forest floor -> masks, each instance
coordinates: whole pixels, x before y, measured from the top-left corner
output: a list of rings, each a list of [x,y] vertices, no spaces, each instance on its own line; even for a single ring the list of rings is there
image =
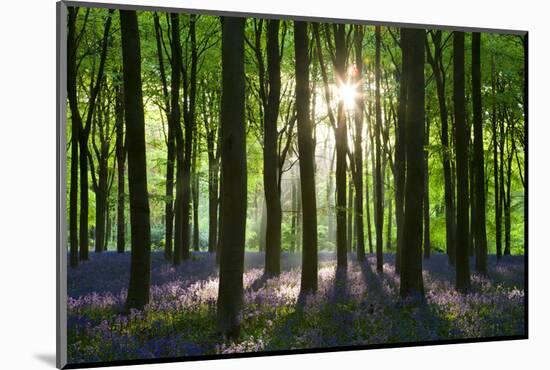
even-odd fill
[[[336,272],[335,254],[319,253],[319,288],[316,294],[299,301],[300,275],[300,256],[283,254],[280,277],[266,279],[263,275],[263,254],[251,252],[246,254],[244,281],[245,289],[240,341],[236,343],[223,342],[216,331],[216,307],[218,276],[214,256],[204,253],[193,253],[192,259],[175,268],[163,259],[163,253],[152,253],[152,273],[151,302],[143,312],[133,312],[129,315],[122,314],[129,274],[130,253],[104,252],[90,255],[90,261],[82,263],[77,269],[68,269],[68,350],[70,363],[187,356],[224,353],[264,351],[410,342],[520,335],[525,333],[524,312],[524,256],[505,256],[497,263],[495,256],[489,256],[489,277],[472,274],[472,293],[460,295],[453,289],[454,269],[448,264],[446,255],[438,254],[423,262],[426,302],[422,304],[399,300],[399,276],[395,273],[394,256],[386,253],[383,273],[377,273],[375,256],[370,255],[362,265],[350,254],[347,274]]]

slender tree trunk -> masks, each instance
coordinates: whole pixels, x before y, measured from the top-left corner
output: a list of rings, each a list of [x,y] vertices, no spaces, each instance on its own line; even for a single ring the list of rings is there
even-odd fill
[[[342,268],[347,266],[347,249],[346,234],[347,216],[346,193],[347,183],[346,179],[347,159],[347,132],[346,119],[343,99],[339,99],[337,109],[336,146],[336,189],[337,193],[336,210],[336,228],[337,238],[336,242],[337,254],[337,265]],[[338,24],[335,33],[335,47],[336,51],[335,68],[336,79],[338,88],[345,80],[345,64],[347,55],[346,48],[346,36],[344,24]]]
[[[406,33],[407,47],[408,51],[407,66],[408,79],[407,84],[406,135],[406,172],[404,224],[403,237],[407,243],[403,243],[402,258],[402,263],[400,275],[400,297],[415,296],[424,296],[424,290],[422,274],[422,196],[418,196],[424,192],[424,166],[423,149],[425,122],[425,105],[424,89],[417,86],[425,86],[424,75],[425,49],[425,31],[421,29],[403,29],[402,32]]]
[[[392,248],[392,242],[391,238],[392,234],[392,230],[393,214],[392,216],[393,207],[392,202],[393,200],[391,192],[387,191],[388,199],[388,207],[387,205],[388,213],[387,233],[386,246],[386,250],[389,252]],[[390,183],[390,171],[388,171],[387,180],[389,185]]]
[[[199,142],[198,133],[195,133],[193,137],[193,147],[192,170],[192,190],[193,212],[193,251],[200,251],[199,216],[199,176],[197,170],[197,158],[199,154]]]
[[[301,198],[303,214],[302,245],[302,269],[300,294],[304,295],[317,290],[317,219],[314,159],[313,126],[310,117],[309,57],[307,22],[295,21],[294,26],[295,57],[296,99],[299,162],[301,185]]]
[[[383,206],[381,162],[381,138],[382,122],[380,96],[380,81],[381,77],[380,54],[381,33],[380,26],[376,26],[375,29],[375,111],[376,117],[375,132],[374,134],[376,143],[375,176],[375,192],[376,196],[375,203],[376,245],[377,269],[378,273],[383,271]]]
[[[84,127],[79,127],[79,153],[80,175],[80,198],[81,202],[80,209],[80,260],[88,260],[89,242],[89,232],[88,217],[89,213],[88,176],[88,141],[91,125],[95,111],[96,101],[104,76],[104,70],[107,53],[109,33],[112,20],[113,10],[109,10],[109,14],[105,23],[102,42],[98,72],[91,89],[88,106],[86,121]]]
[[[173,264],[177,266],[181,263],[182,251],[184,248],[184,235],[185,229],[189,229],[188,222],[184,225],[184,209],[183,205],[184,197],[184,152],[183,133],[180,121],[180,97],[179,95],[181,83],[181,65],[182,55],[180,37],[179,14],[170,13],[171,25],[171,102],[170,121],[169,126],[171,126],[174,132],[177,170],[176,175],[176,196],[174,206],[174,217],[175,221],[174,232],[174,237]]]
[[[499,174],[498,147],[499,148],[497,132],[496,92],[495,79],[495,65],[494,58],[492,59],[491,70],[492,110],[491,118],[492,124],[493,148],[493,163],[494,191],[495,213],[495,232],[496,254],[498,260],[502,257],[502,229],[501,214],[502,216],[500,197]]]
[[[155,36],[156,40],[157,53],[165,103],[165,109],[168,123],[167,128],[167,160],[166,164],[165,217],[165,239],[164,256],[169,262],[172,258],[174,225],[174,199],[173,201],[174,177],[175,151],[175,137],[170,110],[170,100],[168,92],[164,65],[163,50],[161,36],[161,30],[160,21],[157,13],[154,13]]]
[[[406,128],[407,88],[408,72],[407,70],[408,62],[407,58],[408,54],[407,44],[408,46],[407,32],[401,31],[401,41],[402,65],[399,83],[399,102],[396,132],[395,155],[395,174],[394,178],[395,184],[395,198],[397,233],[396,264],[396,272],[400,273],[403,246],[404,242],[403,236],[404,224],[405,167],[406,161]]]
[[[476,270],[481,273],[487,274],[487,246],[486,223],[485,214],[486,210],[485,201],[485,185],[483,135],[482,108],[481,87],[481,68],[480,55],[481,35],[477,31],[472,34],[472,89],[474,136],[474,141],[475,199],[476,221],[474,230],[475,234]]]
[[[335,146],[331,157],[331,161],[329,173],[327,175],[327,187],[326,206],[328,218],[328,242],[335,244],[336,237],[335,236],[335,227],[334,223],[335,215],[335,207],[332,206],[332,201],[334,194],[333,176],[334,170],[336,151]]]
[[[247,202],[247,170],[245,116],[244,29],[245,20],[243,18],[226,17],[222,19],[222,74],[221,129],[222,140],[221,155],[221,167],[223,185],[221,189],[222,204],[220,217],[221,221],[220,233],[221,247],[219,289],[217,305],[218,328],[224,336],[233,339],[238,338],[240,332],[241,316],[240,312],[243,302],[243,279]]]
[[[499,127],[499,154],[500,158],[499,175],[500,176],[499,181],[499,202],[500,222],[500,226],[502,229],[502,218],[504,212],[504,217],[506,217],[506,208],[505,199],[506,199],[504,175],[504,170],[505,166],[504,155],[506,140],[506,136],[504,128],[505,124],[502,112],[501,111],[499,115],[500,120]],[[504,236],[506,239],[506,224],[505,227],[504,232]],[[506,241],[504,247],[506,249]]]
[[[124,135],[124,127],[123,90],[121,85],[117,89],[115,108],[116,112],[116,149],[117,171],[117,253],[125,253],[125,172],[126,150]]]
[[[433,58],[428,50],[427,54],[429,62],[432,66],[436,83],[436,87],[438,99],[441,125],[442,159],[444,178],[446,237],[446,251],[451,265],[455,265],[456,235],[456,228],[454,198],[454,190],[452,178],[453,174],[451,161],[452,153],[449,143],[448,112],[445,91],[446,91],[445,82],[445,72],[443,68],[442,34],[441,31],[435,31],[432,36],[435,49]]]
[[[474,146],[472,138],[471,131],[473,131],[472,127],[467,119],[468,150],[469,176],[469,200],[470,222],[469,230],[468,249],[468,253],[470,257],[474,256],[476,245],[475,235],[476,213],[475,206],[476,208],[475,191],[475,171],[474,156],[473,154],[474,150]]]
[[[279,108],[281,81],[279,46],[279,20],[269,20],[267,28],[267,66],[269,90],[264,115],[264,171],[263,175],[267,215],[266,225],[265,270],[266,275],[278,275],[280,271],[281,237],[281,229],[282,215],[278,176],[279,170],[278,139],[277,120],[279,113]]]
[[[372,232],[371,221],[370,204],[371,204],[369,192],[369,188],[370,188],[368,179],[368,152],[366,149],[365,154],[365,163],[367,163],[365,167],[365,194],[366,208],[367,224],[367,228],[369,248],[369,253],[372,254],[373,252],[373,247]]]
[[[120,10],[120,18],[122,41],[123,76],[124,86],[124,107],[128,156],[128,173],[131,227],[131,254],[130,279],[126,302],[126,309],[142,309],[149,301],[150,277],[150,217],[147,184],[147,179],[144,114],[142,94],[140,40],[137,16],[135,11]]]
[[[190,248],[191,240],[190,236],[191,202],[191,161],[193,141],[193,132],[195,128],[196,77],[197,73],[196,27],[196,15],[190,15],[189,28],[189,32],[191,44],[191,61],[188,104],[184,104],[184,120],[185,130],[184,153],[182,175],[181,218],[182,216],[181,245],[181,257],[184,261],[190,258]],[[184,96],[185,100],[188,97]]]
[[[505,196],[504,206],[505,230],[505,242],[504,255],[511,255],[511,191],[512,169],[512,164],[515,151],[515,139],[513,135],[514,129],[514,122],[510,120],[508,129],[509,133],[507,136],[510,143],[510,150],[508,154],[507,163],[506,191]]]
[[[456,256],[456,288],[459,292],[466,293],[470,288],[470,279],[468,245],[468,231],[469,227],[468,212],[468,142],[465,112],[464,43],[464,32],[454,31],[453,36],[453,97],[455,121],[456,150],[457,192],[457,233]]]
[[[362,262],[365,258],[364,222],[363,217],[363,158],[362,145],[363,139],[362,135],[363,131],[363,118],[364,108],[362,82],[362,73],[363,65],[362,44],[364,35],[363,26],[357,25],[355,28],[354,44],[355,48],[355,81],[360,84],[357,89],[358,91],[356,96],[354,116],[355,126],[355,146],[354,150],[355,162],[355,183],[356,193],[355,197],[356,227],[357,245],[356,243],[357,255],[357,259]]]
[[[80,209],[79,232],[79,239],[80,243],[79,256],[80,260],[88,260],[89,248],[89,239],[88,216],[89,212],[88,185],[88,149],[87,145],[88,137],[81,126],[79,130],[79,158],[80,180]]]
[[[291,187],[291,227],[290,250],[291,254],[296,252],[296,244],[297,232],[296,228],[298,207],[297,200],[297,179],[293,177]]]
[[[218,196],[219,188],[218,190],[219,166],[219,162],[214,150],[214,130],[211,130],[207,138],[209,169],[209,230],[208,249],[209,253],[213,253],[215,251],[217,243],[218,223],[218,203],[219,201]]]
[[[78,208],[78,147],[79,129],[82,125],[82,119],[78,110],[76,80],[76,21],[78,8],[68,7],[68,24],[67,57],[67,92],[71,113],[71,141],[70,179],[69,202],[69,211],[70,267],[77,267],[79,258],[78,251]]]
[[[348,192],[347,213],[348,211],[347,220],[347,231],[346,248],[348,253],[352,253],[353,235],[354,209],[353,181],[350,176],[348,183],[349,190]]]

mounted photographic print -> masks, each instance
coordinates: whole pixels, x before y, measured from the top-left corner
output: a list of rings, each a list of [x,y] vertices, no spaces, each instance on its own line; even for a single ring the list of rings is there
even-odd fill
[[[68,368],[423,345],[527,338],[527,31],[481,29],[312,18],[286,15],[252,14],[61,1],[58,8],[58,367]]]

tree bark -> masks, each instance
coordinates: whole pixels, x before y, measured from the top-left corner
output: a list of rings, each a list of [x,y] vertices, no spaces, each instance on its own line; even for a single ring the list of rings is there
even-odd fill
[[[277,121],[279,113],[281,78],[279,48],[279,20],[269,20],[267,28],[267,67],[269,91],[264,112],[264,170],[263,175],[267,217],[266,221],[265,270],[265,275],[278,275],[280,271],[281,237],[281,227],[282,215],[278,176],[279,172],[278,138]]]
[[[347,253],[352,253],[353,235],[354,209],[354,205],[355,205],[354,201],[353,186],[353,181],[350,176],[348,183],[349,190],[348,193],[348,200],[346,210],[348,214],[347,217],[347,236],[346,245]]]
[[[396,263],[396,272],[400,273],[403,246],[404,242],[403,238],[404,222],[404,206],[405,184],[406,146],[406,132],[407,86],[408,74],[407,67],[408,65],[407,32],[401,31],[401,51],[402,55],[401,62],[401,72],[399,80],[399,102],[396,132],[395,155],[395,174],[394,178],[395,184],[395,200],[397,232]]]
[[[247,205],[247,169],[246,146],[245,115],[244,32],[244,18],[224,17],[222,21],[222,86],[223,90],[221,103],[222,151],[221,157],[222,165],[222,179],[221,196],[222,200],[220,236],[221,244],[219,289],[217,307],[218,328],[225,337],[235,339],[239,336],[241,320],[240,312],[243,302],[243,279],[246,221]]]
[[[77,70],[76,57],[77,49],[76,40],[76,21],[78,8],[68,7],[67,64],[67,92],[71,113],[71,141],[70,181],[69,200],[69,210],[70,266],[74,268],[78,265],[79,256],[78,253],[78,205],[78,147],[79,129],[82,125],[82,119],[78,110],[76,78]]]
[[[310,117],[310,110],[309,63],[308,56],[309,52],[307,22],[295,21],[294,26],[295,55],[296,95],[299,165],[300,169],[302,214],[303,221],[302,236],[302,269],[300,294],[304,295],[317,290],[317,215],[315,183],[313,127]]]
[[[375,130],[374,134],[376,143],[375,148],[376,152],[375,157],[375,214],[376,236],[376,247],[377,271],[382,273],[383,269],[383,206],[381,160],[381,138],[382,122],[380,96],[380,81],[381,77],[380,54],[381,33],[380,26],[376,26],[375,29],[375,113],[376,117]]]
[[[356,193],[355,197],[356,229],[357,245],[356,243],[357,255],[357,259],[362,262],[365,258],[364,222],[363,217],[363,158],[362,145],[363,139],[362,135],[363,131],[363,117],[364,109],[363,92],[362,75],[363,65],[362,44],[364,36],[363,26],[357,25],[355,28],[354,44],[355,48],[355,83],[358,83],[354,114],[355,128],[355,146],[354,150],[355,166],[355,183]]]
[[[476,221],[474,230],[475,234],[476,270],[483,274],[487,274],[487,246],[486,223],[485,214],[486,210],[485,201],[485,185],[483,135],[482,108],[481,87],[481,61],[480,63],[481,35],[477,31],[472,34],[472,88],[473,92],[472,96],[473,108],[474,140],[474,154],[475,174],[474,178],[475,184],[475,201]]]
[[[199,155],[199,142],[198,131],[193,136],[192,178],[192,191],[193,213],[193,251],[200,251],[200,244],[199,221],[199,176],[197,170],[197,158]]]
[[[408,54],[407,63],[408,80],[407,85],[406,133],[406,175],[404,224],[403,237],[407,242],[403,243],[401,272],[400,273],[400,297],[417,296],[424,297],[424,290],[422,274],[422,196],[418,196],[424,192],[424,166],[423,149],[425,122],[425,92],[423,88],[417,88],[425,86],[424,75],[425,49],[425,31],[420,29],[403,29],[402,32],[406,33]]]
[[[116,149],[117,171],[117,253],[124,253],[125,251],[125,178],[126,146],[124,136],[124,126],[123,91],[122,86],[118,86],[116,93],[116,101],[115,105],[116,115]]]
[[[144,114],[142,94],[140,40],[137,16],[135,11],[120,10],[120,22],[121,26],[124,94],[124,105],[128,159],[128,173],[130,208],[131,232],[131,258],[129,287],[126,302],[126,309],[142,309],[149,301],[150,275],[150,215],[148,198]]]
[[[493,147],[493,163],[494,191],[495,213],[495,232],[496,254],[497,259],[502,258],[502,223],[501,218],[502,212],[499,181],[499,166],[498,153],[499,145],[497,133],[497,115],[496,92],[495,69],[494,57],[491,63],[491,75],[492,107],[491,121],[492,125]]]
[[[335,132],[336,136],[336,189],[337,193],[336,210],[336,228],[337,238],[336,242],[337,256],[337,266],[343,268],[347,266],[347,247],[346,243],[347,207],[346,191],[347,185],[346,175],[347,165],[347,135],[348,137],[343,98],[339,99],[337,107],[337,124]],[[335,34],[335,49],[336,49],[335,62],[336,85],[339,89],[345,81],[345,65],[347,56],[345,34],[345,24],[337,24]]]
[[[470,288],[470,277],[469,264],[468,241],[469,237],[468,232],[469,228],[468,201],[468,142],[465,112],[464,43],[464,32],[454,31],[453,36],[453,101],[454,105],[456,146],[457,196],[457,233],[456,256],[456,289],[462,293],[466,293]]]
[[[183,132],[180,121],[180,97],[179,95],[181,83],[181,65],[182,55],[180,37],[179,14],[170,13],[171,25],[171,102],[170,121],[169,125],[174,130],[177,172],[176,173],[176,196],[174,206],[174,247],[172,260],[174,265],[178,266],[181,262],[182,254],[184,247],[184,235],[186,228],[188,236],[189,223],[184,223],[184,209],[183,205],[184,199],[184,151]]]

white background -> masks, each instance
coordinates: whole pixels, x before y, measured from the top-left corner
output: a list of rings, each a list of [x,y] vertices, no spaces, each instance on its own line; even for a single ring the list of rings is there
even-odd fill
[[[53,368],[55,361],[55,203],[55,154],[56,128],[55,117],[56,25],[54,0],[2,1],[0,28],[0,244],[2,251],[0,258],[0,367],[7,369]],[[353,368],[464,369],[496,368],[501,369],[542,368],[548,366],[549,324],[548,264],[550,247],[547,243],[548,185],[549,140],[548,109],[550,102],[548,70],[550,59],[549,13],[543,1],[514,0],[458,0],[453,2],[440,0],[335,1],[307,0],[278,0],[274,1],[228,0],[129,0],[113,2],[209,9],[405,22],[530,30],[529,78],[530,127],[529,132],[529,255],[529,326],[530,340],[520,341],[333,353],[155,365],[157,369],[270,369],[301,368],[332,369]],[[139,368],[154,368],[150,365]]]

